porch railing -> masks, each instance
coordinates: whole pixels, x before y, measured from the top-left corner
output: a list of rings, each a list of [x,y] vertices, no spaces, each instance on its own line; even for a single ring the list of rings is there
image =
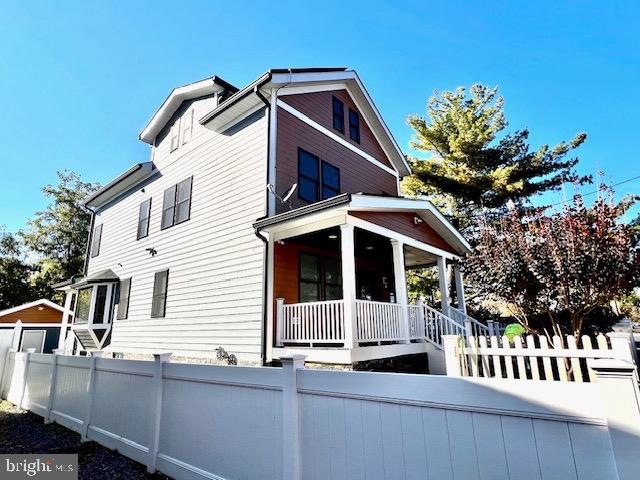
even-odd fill
[[[465,326],[455,321],[441,312],[427,305],[409,305],[409,321],[410,335],[411,339],[425,339],[441,348],[443,344],[443,335],[465,335]]]
[[[356,300],[356,312],[358,341],[363,342],[398,341],[407,340],[403,332],[403,306],[398,304],[383,302],[364,300]]]
[[[278,319],[279,339],[281,343],[300,343],[307,344],[340,343],[344,341],[345,334],[344,321],[344,300],[327,301],[286,304],[278,305]]]
[[[463,334],[468,337],[469,336],[477,337],[490,335],[489,328],[464,312],[456,308],[449,306],[448,311],[449,317],[459,324],[460,324],[466,327],[466,332]]]

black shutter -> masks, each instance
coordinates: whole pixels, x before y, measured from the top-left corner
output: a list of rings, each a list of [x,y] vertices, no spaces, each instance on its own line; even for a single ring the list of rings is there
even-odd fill
[[[157,318],[165,316],[166,302],[167,294],[168,276],[169,270],[160,271],[155,273],[151,317]]]
[[[190,216],[190,212],[192,191],[192,183],[193,177],[191,177],[178,183],[177,188],[176,200],[175,219],[175,224],[177,224],[189,220]]]
[[[139,215],[137,233],[137,239],[145,238],[148,234],[150,217],[151,197],[140,204],[139,211]]]
[[[92,239],[91,252],[91,257],[97,257],[99,254],[101,242],[102,224],[95,227]]]
[[[120,281],[119,298],[117,316],[117,320],[126,319],[128,316],[129,301],[131,285],[131,278]]]
[[[163,202],[163,208],[161,224],[161,229],[168,228],[174,224],[175,206],[177,185],[174,185],[164,191]]]

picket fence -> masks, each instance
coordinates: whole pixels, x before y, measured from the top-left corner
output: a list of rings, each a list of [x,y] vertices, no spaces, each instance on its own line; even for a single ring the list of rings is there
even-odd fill
[[[636,368],[621,360],[601,360],[593,365],[598,377],[598,383],[520,382],[510,380],[304,369],[303,356],[283,357],[283,368],[259,368],[168,363],[169,355],[155,355],[155,362],[102,358],[9,352],[0,383],[3,398],[81,434],[83,440],[92,440],[145,464],[150,472],[157,470],[178,480],[215,479],[307,480],[344,479],[467,479],[526,480],[573,479],[578,480],[635,479],[640,469],[640,413]]]
[[[598,335],[593,343],[589,336],[582,336],[579,342],[571,335],[566,336],[564,341],[558,336],[554,336],[550,346],[546,336],[540,335],[517,336],[511,341],[505,336],[468,336],[465,343],[464,337],[449,338],[449,343],[445,345],[445,360],[448,376],[463,376],[556,381],[591,382],[596,381],[596,374],[588,365],[591,359],[620,359],[636,364],[636,357],[632,338],[629,333],[613,333]]]

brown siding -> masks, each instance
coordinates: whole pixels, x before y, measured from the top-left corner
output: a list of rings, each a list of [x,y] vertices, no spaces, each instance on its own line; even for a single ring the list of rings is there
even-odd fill
[[[62,319],[62,312],[59,311],[44,305],[39,307],[35,306],[2,316],[0,318],[0,323],[14,323],[20,319],[23,323],[61,323]],[[42,310],[37,309],[42,307]]]
[[[392,167],[390,161],[349,94],[346,90],[336,90],[302,94],[281,96],[282,100],[337,135],[343,137],[345,140],[369,154],[385,165]],[[344,134],[333,128],[333,110],[332,99],[333,95],[344,103]],[[360,115],[360,143],[351,140],[349,133],[349,107]]]
[[[340,169],[341,193],[362,193],[397,195],[397,181],[395,176],[377,167],[349,149],[304,123],[287,112],[278,109],[276,181],[277,191],[282,192],[298,181],[298,148],[302,148],[330,163]],[[291,199],[291,205],[295,208],[308,204],[295,193]],[[283,205],[278,205],[278,213],[288,209]]]
[[[414,220],[415,214],[411,213],[396,212],[392,213],[372,212],[357,212],[351,211],[350,215],[389,229],[420,241],[451,253],[456,253],[454,249],[431,227],[424,222],[415,226]]]

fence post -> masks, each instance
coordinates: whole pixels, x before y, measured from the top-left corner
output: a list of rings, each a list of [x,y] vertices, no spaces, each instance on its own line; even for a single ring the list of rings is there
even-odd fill
[[[467,338],[471,336],[474,336],[473,330],[473,326],[472,322],[469,318],[465,318],[464,322],[465,330],[465,337]]]
[[[51,417],[51,413],[53,409],[54,399],[56,390],[57,374],[57,370],[58,358],[62,353],[64,349],[59,348],[53,350],[52,367],[50,381],[49,396],[48,398],[46,415],[44,418],[44,423],[47,424],[52,423]]]
[[[17,351],[19,350],[20,342],[22,334],[22,321],[19,319],[16,323],[13,331],[12,344],[11,348],[15,349]]]
[[[22,382],[21,386],[21,390],[18,407],[19,409],[23,409],[24,397],[26,390],[27,382],[28,378],[29,360],[30,355],[35,352],[35,348],[28,348],[23,358],[24,365]]]
[[[282,346],[284,314],[284,304],[285,298],[277,298],[276,301],[276,345]]]
[[[446,375],[452,377],[461,377],[462,375],[459,354],[457,350],[459,340],[461,337],[457,335],[443,335],[443,344],[445,360]]]
[[[96,367],[96,360],[104,355],[102,351],[96,351],[91,353],[90,362],[89,377],[87,391],[87,406],[85,420],[82,425],[81,438],[81,442],[88,442],[88,433],[91,417],[95,387]]]
[[[609,338],[611,343],[611,349],[618,354],[620,359],[629,361],[634,365],[636,362],[636,355],[632,343],[630,334],[623,332],[611,332],[606,334]]]
[[[152,389],[155,397],[152,409],[152,413],[150,425],[149,456],[147,466],[147,471],[152,474],[156,472],[157,456],[159,449],[160,430],[162,410],[163,384],[163,375],[164,363],[170,362],[171,353],[163,353],[161,354],[154,354],[155,369],[154,372]]]
[[[283,428],[283,480],[300,480],[301,476],[299,407],[298,403],[297,378],[296,370],[304,368],[305,355],[292,355],[290,356],[281,357],[283,372],[282,410]]]
[[[7,351],[3,368],[2,377],[0,381],[0,396],[1,396],[5,389],[6,380],[7,374],[7,366],[10,360],[10,357],[12,353],[16,353],[17,352],[14,348],[10,347]],[[14,364],[14,370],[15,368],[15,362]],[[7,390],[7,394],[8,396],[8,392]]]
[[[494,321],[492,320],[487,320],[488,332],[490,337],[496,335],[495,327],[494,325]]]
[[[616,359],[598,359],[589,361],[589,366],[596,372],[597,380],[604,406],[618,474],[620,480],[638,479],[638,452],[640,452],[640,392],[638,386],[638,374],[633,362]]]

